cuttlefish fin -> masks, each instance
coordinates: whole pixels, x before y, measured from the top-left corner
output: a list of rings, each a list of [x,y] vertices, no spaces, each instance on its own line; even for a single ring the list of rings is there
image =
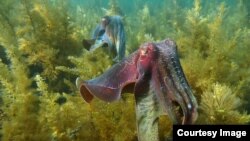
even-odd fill
[[[83,81],[79,79],[76,80],[76,84],[79,90],[81,95],[85,101],[89,103],[93,98],[94,96],[99,98],[104,101],[111,102],[119,99],[121,95],[121,93],[129,92],[133,92],[134,88],[134,82],[135,84],[137,77],[136,62],[136,54],[134,54],[134,57],[131,57],[116,64],[102,75],[94,79],[89,80],[87,81]]]
[[[92,97],[94,96],[90,94],[89,91],[87,91],[85,87],[82,87],[82,84],[84,84],[84,82],[79,76],[76,80],[76,85],[79,90],[81,95],[84,99],[85,101],[89,103],[94,97]]]

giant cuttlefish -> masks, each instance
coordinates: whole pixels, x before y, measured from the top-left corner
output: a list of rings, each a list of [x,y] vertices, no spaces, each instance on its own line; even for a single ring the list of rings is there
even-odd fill
[[[103,47],[108,47],[108,50],[111,55],[115,57],[114,58],[113,60],[117,62],[123,59],[125,55],[125,49],[126,51],[125,44],[125,33],[123,24],[122,19],[120,16],[107,16],[103,17],[99,25],[95,28],[94,33],[92,37],[93,38],[89,40],[87,39],[83,39],[83,44],[85,48],[91,51],[95,50],[96,48]]]
[[[174,124],[193,124],[197,117],[197,102],[185,77],[178,57],[176,43],[169,39],[163,41],[155,43],[145,43],[136,51],[128,57],[113,66],[103,74],[96,78],[86,81],[82,81],[78,78],[76,82],[82,96],[85,101],[89,103],[93,98],[95,96],[105,101],[110,102],[120,99],[122,93],[133,93],[136,101],[136,117],[137,121],[138,137],[140,141],[159,141],[158,132],[158,118],[162,115],[168,115]]]

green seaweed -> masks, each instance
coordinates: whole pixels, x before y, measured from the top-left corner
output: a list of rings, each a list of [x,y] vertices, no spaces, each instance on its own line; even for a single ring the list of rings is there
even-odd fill
[[[241,113],[237,110],[240,108],[242,104],[242,100],[238,97],[236,93],[231,90],[228,86],[217,83],[213,84],[209,90],[205,91],[202,95],[200,107],[203,113],[200,115],[205,116],[200,118],[200,123],[211,124],[244,124],[248,123],[250,119],[250,115],[249,114],[248,116],[246,112]]]
[[[250,64],[248,55],[250,51],[249,2],[245,0],[236,1],[235,7],[231,7],[227,1],[213,1],[194,0],[192,5],[184,7],[181,1],[164,1],[161,6],[155,7],[148,1],[137,0],[133,2],[134,11],[128,11],[123,1],[109,1],[106,13],[99,7],[89,8],[87,4],[100,5],[101,1],[90,1],[72,8],[70,1],[50,0],[9,0],[0,2],[0,136],[0,140],[6,141],[13,140],[23,141],[38,140],[45,141],[49,140],[60,141],[100,140],[105,141],[113,140],[120,141],[137,140],[137,135],[135,119],[134,98],[132,94],[125,94],[119,101],[112,103],[105,103],[95,98],[90,105],[84,102],[75,86],[75,80],[78,76],[85,80],[93,78],[101,74],[113,65],[112,60],[103,47],[91,52],[86,51],[81,44],[82,38],[89,38],[100,18],[106,14],[124,14],[127,45],[127,55],[138,49],[141,44],[145,42],[162,40],[168,37],[174,39],[178,46],[178,51],[183,69],[187,79],[197,99],[199,107],[199,116],[196,124],[250,124],[250,105],[249,101],[250,95]],[[171,138],[171,121],[166,117],[160,117],[160,139]]]

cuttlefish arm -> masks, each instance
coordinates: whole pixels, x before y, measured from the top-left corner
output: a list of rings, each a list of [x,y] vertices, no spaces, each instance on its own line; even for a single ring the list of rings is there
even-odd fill
[[[108,25],[106,27],[106,34],[109,38],[112,44],[110,45],[109,46],[112,52],[113,51],[115,55],[114,61],[118,61],[122,60],[125,56],[125,52],[126,48],[125,43],[126,42],[124,26],[122,21],[122,17],[118,16],[112,16],[111,18],[110,16],[110,21]]]
[[[85,81],[78,81],[77,84],[81,94],[85,101],[90,102],[93,98],[95,96],[105,101],[110,102],[116,100],[118,100],[123,92],[130,92],[134,93],[136,104],[136,113],[138,133],[138,137],[140,141],[155,141],[159,140],[158,135],[158,119],[160,115],[168,115],[173,122],[179,124],[191,124],[196,120],[197,114],[197,103],[187,82],[181,67],[177,53],[176,44],[168,39],[157,43],[147,43],[143,45],[133,54],[111,68],[102,75],[91,80]]]

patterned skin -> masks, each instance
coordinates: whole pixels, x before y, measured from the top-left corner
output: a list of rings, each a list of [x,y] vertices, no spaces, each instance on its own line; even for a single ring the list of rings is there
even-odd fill
[[[171,40],[167,39],[157,43],[145,43],[135,52],[125,59],[116,64],[99,77],[86,81],[82,81],[78,78],[76,82],[82,96],[86,102],[90,102],[95,96],[105,101],[110,102],[120,99],[122,93],[134,93],[136,104],[136,114],[138,134],[138,139],[141,141],[159,141],[158,132],[158,118],[162,115],[168,115],[174,124],[193,124],[197,117],[197,109],[198,105],[184,74],[178,57],[176,44]]]
[[[100,23],[95,29],[93,34],[92,39],[83,39],[83,46],[87,49],[91,51],[93,51],[98,48],[101,47],[107,47],[109,54],[114,58],[113,60],[117,62],[118,62],[124,58],[125,56],[125,51],[126,49],[125,44],[126,40],[125,37],[125,33],[123,24],[122,19],[120,16],[107,16],[103,17]]]

